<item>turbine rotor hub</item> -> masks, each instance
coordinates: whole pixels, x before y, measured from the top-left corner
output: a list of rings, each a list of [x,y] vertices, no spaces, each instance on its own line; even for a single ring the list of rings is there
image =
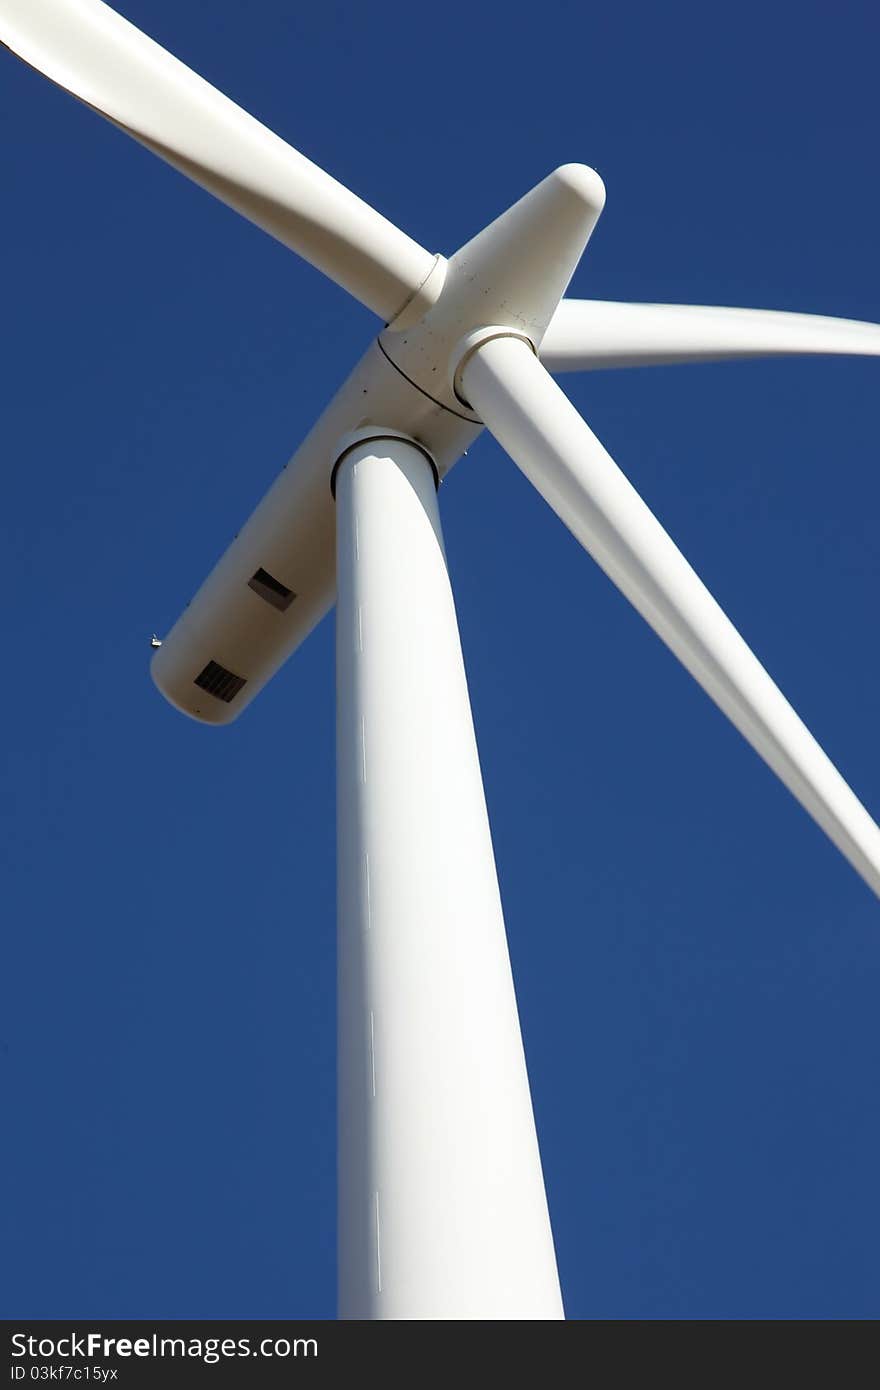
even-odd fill
[[[536,352],[555,310],[562,299],[604,205],[605,191],[600,176],[586,165],[570,164],[558,168],[445,262],[439,257],[417,295],[379,337],[380,347],[394,367],[422,393],[447,410],[478,424],[478,417],[456,392],[454,381],[457,346],[471,333],[493,324],[492,333],[511,332],[526,339]],[[443,278],[436,300],[416,323],[411,319],[418,300],[430,302]]]

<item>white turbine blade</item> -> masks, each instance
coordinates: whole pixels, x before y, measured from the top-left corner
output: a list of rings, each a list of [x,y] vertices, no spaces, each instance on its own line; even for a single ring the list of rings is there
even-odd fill
[[[811,354],[880,355],[880,324],[806,314],[724,307],[627,303],[606,301],[565,299],[560,303],[543,340],[539,354],[547,369],[554,372],[619,367],[658,365],[754,357]]]
[[[674,543],[580,416],[522,339],[498,337],[485,343],[464,363],[459,376],[468,401],[508,453],[586,549],[808,811],[876,893],[880,896],[880,831]]]
[[[389,322],[425,282],[436,259],[379,214],[99,0],[0,0],[0,43],[310,262]]]

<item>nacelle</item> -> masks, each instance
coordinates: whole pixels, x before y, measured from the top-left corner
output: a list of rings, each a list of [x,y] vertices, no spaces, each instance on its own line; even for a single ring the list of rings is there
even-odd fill
[[[335,508],[330,478],[342,438],[353,430],[370,426],[395,427],[425,445],[442,476],[478,434],[481,426],[453,415],[408,382],[374,342],[199,590],[153,657],[150,674],[160,691],[181,711],[208,724],[227,724],[237,717],[331,608],[335,600]]]

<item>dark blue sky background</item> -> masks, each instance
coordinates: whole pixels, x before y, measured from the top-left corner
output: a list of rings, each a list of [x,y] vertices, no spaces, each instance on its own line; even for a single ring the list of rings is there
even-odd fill
[[[333,623],[328,619],[240,723],[224,731],[197,727],[164,704],[148,680],[149,636],[167,629],[377,328],[372,316],[296,258],[7,55],[0,54],[0,182],[2,186],[2,500],[4,996],[0,1050],[5,1085],[3,1314],[18,1317],[333,1317],[335,1305],[334,740]],[[861,882],[487,437],[443,485],[442,506],[487,789],[567,1312],[571,1318],[875,1317],[880,1309],[877,1080],[880,907]],[[583,296],[756,305],[880,320],[877,62],[880,16],[874,3],[542,4],[528,13],[497,2],[452,8],[324,3],[306,10],[278,0],[123,0],[123,12],[430,248],[449,253],[561,161],[585,160],[605,177],[608,205],[572,288]],[[566,380],[567,389],[875,816],[880,814],[878,360],[813,360],[603,373]]]

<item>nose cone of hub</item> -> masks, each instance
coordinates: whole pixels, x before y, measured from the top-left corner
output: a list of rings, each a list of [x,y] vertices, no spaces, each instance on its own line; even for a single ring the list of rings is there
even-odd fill
[[[481,316],[481,322],[507,322],[527,334],[537,346],[569,283],[604,206],[605,188],[599,175],[586,165],[566,164],[557,169],[451,257],[446,290],[460,294],[463,308],[481,314],[491,306],[491,320]],[[468,329],[478,326],[476,322],[467,324]]]
[[[545,181],[566,185],[571,191],[572,195],[579,198],[585,207],[593,208],[597,217],[604,207],[606,195],[604,183],[597,171],[586,165],[573,162],[558,167]]]
[[[436,303],[419,324],[398,330],[393,322],[379,340],[387,356],[412,383],[447,407],[460,413],[462,406],[448,387],[449,356],[457,343],[474,329],[490,324],[509,328],[530,339],[536,350],[567,287],[604,206],[605,190],[600,176],[590,167],[574,163],[559,167],[464,246],[448,261],[443,289]]]

